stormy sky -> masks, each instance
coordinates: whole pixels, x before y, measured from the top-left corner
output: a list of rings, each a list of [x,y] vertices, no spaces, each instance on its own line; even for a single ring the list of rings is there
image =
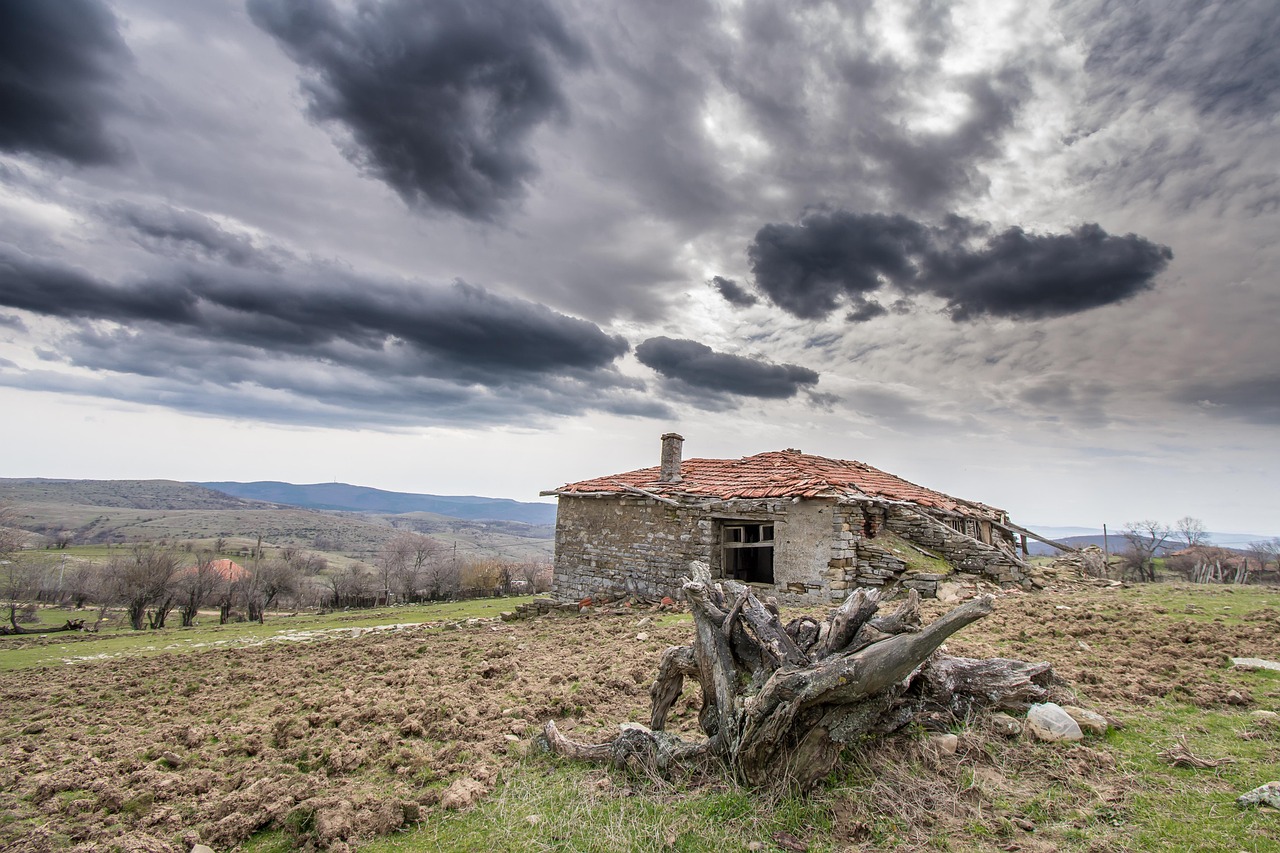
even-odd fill
[[[1026,524],[1093,526],[1194,515],[1216,530],[1280,535],[1280,281],[1280,19],[1271,0],[843,3],[679,2],[602,4],[578,0],[13,0],[0,6],[0,326],[1,476],[343,481],[398,490],[535,499],[540,488],[657,463],[659,434],[682,432],[687,456],[736,456],[784,448],[864,461],[931,487],[1006,508]]]

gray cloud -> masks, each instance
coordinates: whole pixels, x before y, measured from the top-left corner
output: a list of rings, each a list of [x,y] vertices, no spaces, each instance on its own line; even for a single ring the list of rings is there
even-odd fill
[[[1266,426],[1280,426],[1280,375],[1262,375],[1242,378],[1230,378],[1213,383],[1197,382],[1183,386],[1173,396],[1179,402],[1196,406],[1214,416],[1224,416]]]
[[[758,303],[758,297],[740,285],[737,281],[720,276],[714,276],[710,281],[711,285],[718,291],[723,298],[731,304],[740,307],[749,307]]]
[[[248,0],[250,15],[306,71],[303,87],[313,119],[340,124],[352,139],[343,151],[351,161],[389,185],[409,204],[433,207],[481,220],[492,219],[520,196],[537,170],[528,142],[533,130],[567,109],[560,82],[561,66],[579,63],[585,50],[569,33],[553,9],[539,0],[445,0],[429,3],[395,0],[343,14],[328,0]]]
[[[1086,27],[1088,52],[1086,66],[1094,83],[1094,97],[1114,102],[1140,103],[1149,109],[1174,93],[1186,93],[1203,116],[1230,120],[1246,116],[1270,119],[1280,110],[1280,19],[1272,0],[1139,0],[1122,4],[1087,2],[1072,3],[1074,18]]]
[[[247,236],[230,233],[210,218],[201,214],[168,206],[151,206],[117,201],[102,207],[99,212],[104,220],[127,230],[138,244],[149,251],[170,257],[195,261],[204,259],[221,260],[236,266],[262,266],[278,269],[278,264],[267,258]]]
[[[1069,314],[1121,301],[1151,287],[1172,256],[1171,250],[1136,235],[1112,236],[1095,224],[1081,225],[1064,234],[1034,234],[1015,227],[996,234],[988,224],[951,215],[941,226],[930,226],[904,216],[835,211],[810,213],[797,224],[770,224],[761,228],[747,250],[757,285],[775,304],[799,318],[814,319],[830,316],[845,300],[852,306],[849,319],[861,322],[887,312],[868,296],[890,288],[906,294],[928,293],[944,299],[952,320],[963,321],[985,315],[1023,319],[1038,319]]]
[[[498,295],[460,281],[448,286],[381,282],[326,267],[295,266],[284,274],[231,268],[174,266],[169,275],[120,284],[108,283],[74,267],[0,250],[0,305],[48,316],[76,320],[108,320],[131,328],[139,324],[173,330],[185,336],[280,355],[340,364],[368,373],[419,375],[495,387],[540,378],[574,375],[621,387],[627,385],[609,366],[630,347],[621,337],[609,336],[593,324],[527,301]],[[78,340],[82,351],[110,352],[116,344],[143,345],[142,338],[119,337],[109,346],[93,346],[104,338],[97,332],[82,332]]]
[[[106,131],[104,120],[114,99],[112,88],[131,56],[120,36],[114,14],[97,0],[8,0],[0,5],[0,125],[0,150],[61,158],[80,165],[106,164],[119,158],[119,146]]]
[[[639,361],[669,379],[712,392],[771,399],[785,399],[795,396],[800,390],[816,384],[820,378],[817,372],[797,365],[776,363],[718,352],[699,342],[662,336],[648,339],[636,347],[636,356]]]

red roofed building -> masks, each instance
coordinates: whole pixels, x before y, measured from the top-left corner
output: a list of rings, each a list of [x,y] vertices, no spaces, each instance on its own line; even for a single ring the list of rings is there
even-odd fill
[[[663,435],[661,465],[568,484],[542,494],[558,496],[554,594],[565,600],[624,594],[667,595],[677,592],[692,560],[708,562],[714,575],[766,586],[782,600],[797,603],[843,599],[854,587],[904,585],[931,596],[942,574],[903,574],[908,562],[887,545],[890,539],[1002,584],[1026,584],[1025,565],[1017,554],[1013,528],[1004,510],[927,489],[861,462],[814,456],[790,449],[735,459],[682,459],[682,436]]]
[[[247,569],[232,560],[226,558],[222,559],[213,560],[210,565],[223,579],[234,583],[245,577],[248,573]]]

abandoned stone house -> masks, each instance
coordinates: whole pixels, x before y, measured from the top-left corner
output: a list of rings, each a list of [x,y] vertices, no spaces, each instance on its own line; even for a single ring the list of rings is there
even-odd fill
[[[553,595],[562,600],[629,594],[677,596],[691,560],[708,562],[715,577],[729,577],[765,587],[783,603],[806,604],[842,599],[860,585],[883,588],[903,585],[931,597],[949,570],[971,573],[1001,584],[1027,586],[1026,565],[1019,556],[1017,534],[1028,532],[1010,524],[1006,511],[924,488],[860,462],[825,458],[790,449],[735,459],[682,459],[682,437],[673,433],[662,436],[660,466],[571,483],[541,494],[558,496]]]

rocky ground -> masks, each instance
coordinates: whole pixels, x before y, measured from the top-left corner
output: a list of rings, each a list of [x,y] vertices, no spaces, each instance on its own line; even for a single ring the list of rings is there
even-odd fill
[[[7,850],[108,849],[185,852],[197,841],[225,851],[263,828],[284,828],[302,845],[336,850],[412,822],[431,810],[467,804],[485,795],[525,751],[539,724],[553,717],[574,737],[609,736],[618,722],[648,717],[648,687],[664,648],[689,642],[690,625],[671,614],[631,611],[616,615],[553,615],[511,622],[482,620],[377,632],[354,631],[318,642],[121,659],[9,673],[0,686],[0,815],[0,847]],[[1218,616],[1191,602],[1174,611],[1162,598],[1107,587],[1004,594],[994,614],[951,639],[950,654],[1048,660],[1078,694],[1076,702],[1120,721],[1162,696],[1205,708],[1277,707],[1277,693],[1254,696],[1223,676],[1228,655],[1280,659],[1280,610],[1269,606]],[[1103,778],[1115,763],[1104,750],[1078,744],[1046,773],[1081,773],[1097,780],[1099,796],[1106,796]],[[835,808],[835,832],[854,842],[865,829],[865,812]],[[695,729],[695,696],[688,691],[672,717],[673,728]],[[961,752],[990,735],[975,721],[974,733],[961,736]],[[1002,762],[1028,762],[1032,756],[1005,751]],[[926,622],[949,605],[927,602]],[[887,763],[881,765],[883,785],[895,784]],[[973,772],[997,773],[990,761]]]

